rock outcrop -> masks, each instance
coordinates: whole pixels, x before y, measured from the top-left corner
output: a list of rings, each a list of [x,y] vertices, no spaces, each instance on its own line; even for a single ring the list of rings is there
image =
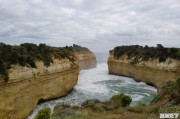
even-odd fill
[[[130,59],[129,56],[125,53],[121,55],[121,56],[117,58],[114,54],[114,50],[111,50],[109,54],[108,63],[109,74],[113,74],[131,77],[138,81],[142,81],[148,84],[158,87],[158,85],[167,82],[168,80],[172,80],[175,79],[180,76],[180,60],[175,59],[171,58],[167,58],[163,61],[160,61],[159,58],[150,58],[147,60],[145,60],[141,57],[137,58],[136,56],[132,56]]]
[[[88,49],[87,48],[76,45],[74,45],[73,48],[74,54],[77,59],[80,71],[82,69],[86,69],[95,68],[97,64],[96,58],[95,54]]]
[[[87,51],[82,52],[84,51],[80,52],[75,52],[75,56],[77,57],[79,69],[81,70],[82,69],[86,69],[95,68],[96,66],[96,57],[94,53],[90,51],[86,52]]]
[[[34,109],[38,103],[44,101],[60,97],[66,95],[76,84],[78,79],[79,71],[79,67],[82,69],[91,68],[96,66],[96,57],[89,49],[78,46],[78,48],[70,47],[66,47],[62,48],[46,46],[45,44],[40,44],[38,47],[36,44],[26,43],[19,46],[12,46],[1,43],[0,46],[0,55],[3,57],[0,57],[0,118],[21,119],[27,117]]]
[[[64,60],[54,59],[53,64],[52,64],[48,67],[44,66],[44,62],[38,61],[36,63],[37,68],[31,68],[14,65],[9,71],[9,80],[6,84],[4,81],[0,82],[0,117],[6,116],[7,117],[15,119],[20,119],[24,118],[32,112],[40,100],[47,100],[59,97],[67,94],[73,87],[77,82],[79,73],[78,66],[74,64],[68,60]]]

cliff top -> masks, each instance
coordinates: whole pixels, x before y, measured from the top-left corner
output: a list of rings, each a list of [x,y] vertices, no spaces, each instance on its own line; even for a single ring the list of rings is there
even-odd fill
[[[3,80],[8,81],[8,69],[12,68],[11,67],[11,65],[13,65],[17,64],[21,66],[25,66],[29,67],[36,68],[35,60],[39,60],[43,62],[45,66],[49,66],[52,62],[53,64],[53,58],[62,59],[68,59],[72,62],[74,62],[76,60],[74,56],[73,51],[79,52],[82,51],[90,51],[87,48],[76,45],[75,45],[68,47],[69,46],[63,47],[52,47],[45,44],[41,44],[37,45],[32,43],[26,43],[18,45],[14,45],[12,46],[7,44],[1,43],[0,44],[0,79],[5,79]]]
[[[127,55],[128,57],[129,58],[136,57],[137,59],[142,58],[144,60],[149,60],[150,58],[152,59],[159,58],[160,63],[161,62],[164,61],[168,58],[170,58],[180,60],[180,48],[166,48],[161,45],[162,44],[157,44],[157,47],[149,47],[146,45],[145,47],[137,45],[123,46],[118,46],[114,48],[114,49],[110,51],[110,54],[114,53],[114,58],[117,59],[124,55]]]
[[[78,52],[91,52],[88,48],[79,46],[80,45],[73,44],[73,48],[72,46],[73,51]]]

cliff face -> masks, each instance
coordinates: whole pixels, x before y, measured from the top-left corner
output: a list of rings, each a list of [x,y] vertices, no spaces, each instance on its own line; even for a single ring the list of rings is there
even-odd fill
[[[79,46],[74,44],[73,45],[72,50],[73,48],[73,53],[75,56],[77,60],[77,63],[79,66],[80,71],[82,69],[86,69],[95,68],[97,64],[96,58],[95,54],[88,49],[89,48]]]
[[[0,43],[0,104],[0,117],[8,117],[12,119],[20,119],[24,118],[30,114],[34,109],[36,107],[37,103],[43,101],[56,98],[67,94],[73,87],[77,83],[79,71],[79,67],[83,69],[91,68],[96,66],[96,58],[94,54],[88,49],[84,47],[78,46],[76,45],[68,47],[51,47],[44,44],[40,44],[38,45],[30,43],[21,44],[20,46],[13,46],[7,45],[3,43]]]
[[[82,69],[86,69],[95,68],[97,63],[95,54],[93,52],[89,51],[79,51],[81,52],[76,52],[74,53],[77,58],[78,63],[80,71]]]
[[[137,63],[135,63],[133,64],[135,57],[130,58],[129,59],[127,55],[123,55],[117,59],[114,56],[113,51],[111,51],[108,60],[108,65],[109,73],[112,74],[121,75],[135,78],[136,80],[146,82],[147,84],[151,84],[157,87],[159,84],[164,83],[169,80],[171,80],[176,79],[179,75],[180,77],[180,60],[176,60],[171,58],[167,58],[165,61],[161,62],[159,62],[159,58],[155,59],[144,60],[140,58]]]
[[[6,116],[15,119],[20,119],[24,118],[31,113],[36,106],[39,100],[47,100],[59,97],[67,94],[73,87],[77,82],[79,73],[78,66],[66,59],[61,60],[57,59],[53,59],[53,63],[48,67],[44,66],[44,63],[40,61],[36,61],[36,64],[37,68],[31,68],[14,65],[11,69],[8,70],[9,80],[9,81],[5,83],[1,78],[0,82],[0,117]]]

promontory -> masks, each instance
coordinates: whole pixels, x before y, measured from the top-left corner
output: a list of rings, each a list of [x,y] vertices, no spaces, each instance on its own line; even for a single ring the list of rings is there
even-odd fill
[[[30,43],[26,43],[19,45],[15,45],[13,46],[2,43],[0,43],[0,117],[7,117],[11,119],[21,119],[27,117],[34,109],[38,103],[44,101],[60,97],[66,95],[74,86],[77,83],[79,71],[79,67],[82,69],[87,68],[91,68],[96,66],[96,57],[89,49],[76,45],[68,47],[51,47],[44,44],[40,44],[38,45]],[[86,59],[89,59],[87,64]]]
[[[124,46],[120,46],[116,47],[112,50],[109,51],[108,65],[109,73],[119,75],[131,77],[138,81],[142,81],[148,84],[158,87],[158,85],[162,84],[170,80],[174,80],[180,76],[180,48],[166,48],[160,44],[158,44],[157,47],[149,47],[147,46],[143,47],[138,45]]]

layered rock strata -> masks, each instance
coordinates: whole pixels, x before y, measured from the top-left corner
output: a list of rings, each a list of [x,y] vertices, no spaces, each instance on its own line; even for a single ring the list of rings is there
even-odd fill
[[[97,64],[96,57],[94,53],[88,49],[89,48],[79,46],[74,44],[73,47],[73,52],[75,56],[77,59],[77,63],[79,66],[80,71],[82,69],[86,69],[95,68]]]
[[[78,63],[80,71],[82,69],[86,69],[95,68],[97,64],[96,57],[94,53],[90,51],[83,51],[79,52],[75,52],[75,55],[77,58]]]
[[[59,97],[67,94],[73,87],[77,82],[79,73],[78,66],[69,61],[70,60],[64,59],[65,60],[54,59],[53,64],[52,64],[48,67],[44,66],[44,63],[40,61],[36,61],[36,64],[37,68],[31,68],[15,65],[8,71],[9,75],[9,81],[5,82],[1,79],[0,86],[0,117],[4,117],[3,116],[15,119],[20,119],[24,118],[32,112],[38,103],[39,100],[47,100]]]
[[[160,62],[158,58],[156,59],[154,59],[144,60],[140,58],[137,63],[131,63],[134,62],[135,57],[129,58],[128,57],[126,54],[121,56],[122,57],[116,58],[114,56],[114,51],[110,51],[110,53],[108,59],[108,69],[110,74],[114,74],[119,75],[131,77],[138,81],[142,81],[148,84],[158,87],[158,85],[167,82],[168,80],[172,80],[175,79],[180,76],[180,60],[178,60],[170,58],[166,58],[165,61],[161,62]]]
[[[28,43],[22,44],[19,46],[12,46],[1,43],[0,46],[0,53],[2,57],[0,57],[0,118],[21,119],[27,117],[34,109],[38,103],[44,101],[60,97],[66,95],[76,84],[78,79],[79,69],[85,69],[92,68],[96,67],[96,58],[93,52],[92,52],[87,48],[75,45],[73,46],[61,48],[53,47],[46,46],[45,44],[41,44],[38,46],[34,44]],[[8,50],[10,52],[3,53]]]

